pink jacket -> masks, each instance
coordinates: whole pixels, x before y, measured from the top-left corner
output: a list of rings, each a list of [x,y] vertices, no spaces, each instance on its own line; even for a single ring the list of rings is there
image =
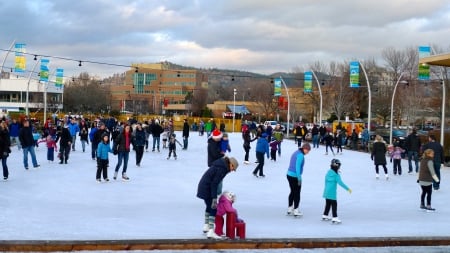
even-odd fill
[[[218,202],[216,215],[218,216],[222,216],[226,214],[227,212],[231,212],[236,214],[236,218],[237,216],[237,211],[236,209],[232,207],[232,202],[226,196],[222,195],[221,195]]]

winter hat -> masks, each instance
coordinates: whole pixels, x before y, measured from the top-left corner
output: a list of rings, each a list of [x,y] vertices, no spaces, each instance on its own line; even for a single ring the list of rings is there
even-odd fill
[[[266,133],[262,133],[261,136],[262,138],[266,138],[268,135]]]
[[[235,201],[235,197],[236,197],[234,193],[230,191],[224,191],[223,194],[228,200],[233,202]]]
[[[215,129],[212,133],[212,138],[215,140],[220,140],[223,136],[221,132],[217,129]]]
[[[231,165],[232,163],[234,168],[236,171],[239,165],[238,161],[233,157],[229,157],[229,161]]]
[[[227,133],[223,133],[223,136],[221,137],[228,137],[228,134]]]
[[[304,150],[306,150],[310,151],[311,149],[311,147],[309,143],[305,143],[300,147]]]

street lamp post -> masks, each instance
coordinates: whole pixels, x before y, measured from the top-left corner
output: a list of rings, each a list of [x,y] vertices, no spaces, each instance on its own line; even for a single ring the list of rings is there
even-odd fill
[[[321,86],[317,77],[314,71],[312,69],[311,72],[315,79],[317,83],[320,97],[320,105],[319,120],[319,124],[322,125],[322,112],[323,102],[323,98],[321,88]]]
[[[390,114],[390,127],[389,140],[389,144],[392,144],[392,140],[393,122],[393,114],[394,100],[397,87],[400,82],[401,78],[403,77],[403,73],[401,73],[394,87],[394,89],[392,95],[391,103]]]
[[[235,111],[236,107],[236,98],[235,100],[237,93],[237,89],[233,89],[233,123],[232,130],[234,133],[235,129],[235,119],[236,109]]]

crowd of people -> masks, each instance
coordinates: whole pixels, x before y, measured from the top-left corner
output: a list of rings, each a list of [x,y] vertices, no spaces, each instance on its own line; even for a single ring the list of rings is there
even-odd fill
[[[7,160],[13,146],[23,152],[23,165],[25,170],[29,169],[28,157],[31,157],[31,165],[37,169],[40,165],[36,158],[35,147],[41,143],[45,143],[47,150],[47,161],[59,160],[59,164],[68,164],[70,160],[70,153],[76,151],[76,147],[80,147],[84,153],[91,144],[91,158],[97,162],[97,168],[95,178],[98,182],[108,182],[108,168],[110,164],[110,154],[117,157],[113,175],[114,181],[120,177],[124,182],[130,180],[127,171],[131,151],[134,151],[136,166],[141,166],[145,152],[161,152],[161,149],[167,149],[168,157],[177,159],[176,146],[178,145],[184,150],[188,149],[190,131],[194,129],[189,124],[185,118],[181,132],[182,143],[177,138],[172,120],[154,119],[141,122],[132,119],[125,122],[120,122],[113,118],[91,120],[69,116],[62,119],[48,119],[41,129],[28,118],[20,120],[2,120],[0,124],[0,151],[4,180],[8,180],[9,174]],[[274,162],[283,157],[282,149],[285,137],[280,124],[274,127],[261,125],[255,127],[250,124],[242,124],[242,143],[231,143],[224,126],[216,125],[213,119],[201,127],[206,135],[207,169],[198,183],[197,197],[203,200],[205,205],[205,216],[204,231],[208,238],[222,238],[223,216],[227,211],[237,211],[230,206],[235,200],[235,194],[228,191],[222,191],[223,181],[227,174],[237,170],[239,163],[236,158],[228,156],[230,151],[235,149],[237,144],[242,145],[244,156],[243,164],[250,165],[252,143],[255,142],[254,147],[255,168],[252,173],[256,178],[265,178],[264,168],[266,158]],[[393,175],[402,175],[401,158],[408,157],[408,173],[413,174],[415,169],[418,183],[422,190],[420,198],[420,208],[429,211],[434,211],[431,202],[432,190],[439,190],[440,179],[440,169],[444,160],[443,148],[431,134],[428,143],[421,143],[414,128],[405,140],[405,147],[400,147],[397,141],[388,146],[381,136],[376,136],[370,154],[375,166],[376,178],[379,179],[379,166],[383,169],[386,179],[389,179],[386,155],[391,158]],[[286,158],[290,160],[286,175],[289,189],[287,214],[296,217],[301,216],[300,199],[305,160],[310,151],[318,148],[322,142],[328,155],[328,149],[333,155],[342,153],[342,140],[354,138],[341,136],[344,131],[337,130],[335,134],[325,131],[322,137],[321,130],[315,126],[310,131],[301,127],[295,128],[295,142],[298,148]],[[343,182],[339,173],[341,169],[341,160],[333,158],[325,178],[324,193],[325,205],[322,220],[340,223],[337,213],[337,185],[351,193],[351,189]],[[308,133],[312,134],[311,146],[306,137]],[[82,145],[74,145],[78,140]],[[335,154],[333,146],[338,147]],[[244,221],[239,217],[239,223]],[[328,216],[331,209],[332,216]]]

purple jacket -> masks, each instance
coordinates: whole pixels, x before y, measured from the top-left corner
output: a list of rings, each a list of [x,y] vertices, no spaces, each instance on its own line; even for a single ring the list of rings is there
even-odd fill
[[[222,216],[226,214],[227,212],[231,212],[236,214],[236,218],[237,216],[237,211],[236,209],[232,207],[232,203],[225,195],[221,195],[218,202],[216,216]]]

